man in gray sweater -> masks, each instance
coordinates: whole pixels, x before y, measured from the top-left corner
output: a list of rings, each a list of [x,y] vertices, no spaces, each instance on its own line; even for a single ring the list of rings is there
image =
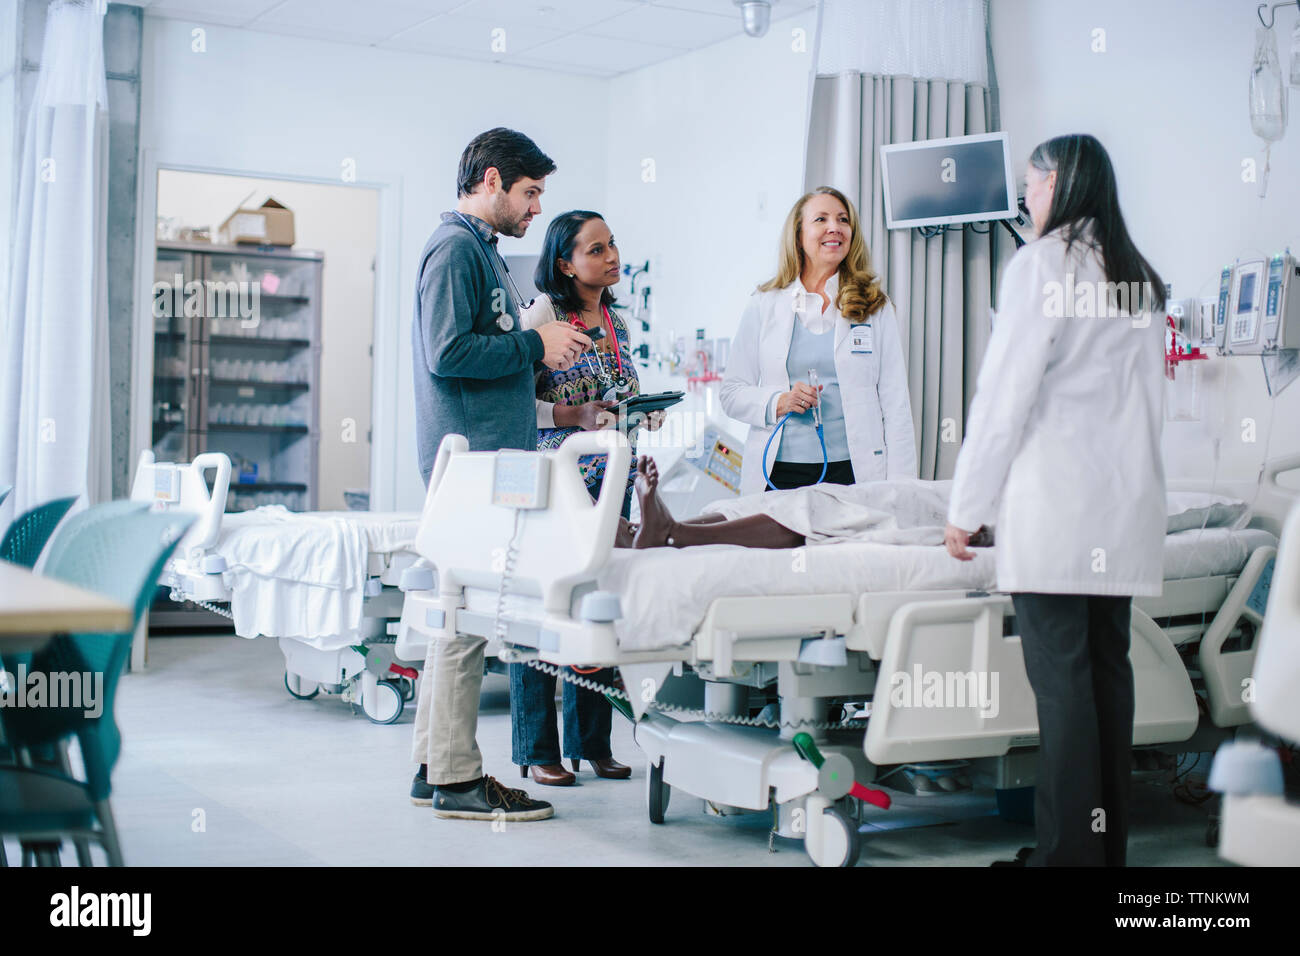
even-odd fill
[[[497,248],[497,232],[520,238],[538,213],[545,179],[556,166],[526,135],[499,127],[479,135],[464,149],[458,171],[458,203],[454,212],[445,212],[421,255],[413,333],[417,438],[421,471],[427,485],[441,440],[449,433],[466,436],[471,450],[537,449],[534,366],[540,361],[552,369],[568,369],[591,342],[567,323],[550,323],[536,330],[522,331],[516,290]],[[431,806],[440,818],[538,820],[553,816],[553,807],[485,776],[475,737],[486,642],[481,638],[455,637],[430,641],[416,716],[412,758],[421,764],[411,787],[412,802]]]

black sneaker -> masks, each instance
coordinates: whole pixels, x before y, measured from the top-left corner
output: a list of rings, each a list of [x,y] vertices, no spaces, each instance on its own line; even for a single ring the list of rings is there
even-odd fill
[[[428,783],[425,775],[421,770],[417,770],[412,782],[410,793],[411,802],[417,806],[432,806],[435,789],[434,786]]]
[[[503,787],[494,777],[485,776],[473,790],[461,793],[434,787],[432,802],[434,815],[441,818],[479,820],[498,820],[523,822],[547,819],[555,815],[552,805],[546,802],[529,798],[524,790]]]
[[[1026,867],[1028,860],[1034,849],[1033,847],[1022,847],[1017,853],[1015,859],[1008,861],[1004,860],[996,861],[990,864],[991,867]]]

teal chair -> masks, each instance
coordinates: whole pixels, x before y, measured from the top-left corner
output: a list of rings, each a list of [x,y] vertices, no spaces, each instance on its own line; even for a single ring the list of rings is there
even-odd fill
[[[0,486],[0,504],[1,506],[12,490],[12,486]]]
[[[0,559],[29,568],[34,567],[41,553],[58,524],[77,500],[76,496],[52,500],[17,517],[9,527],[0,541]]]
[[[87,674],[103,677],[98,716],[86,716],[85,707],[8,708],[0,715],[8,743],[27,753],[53,746],[62,764],[57,768],[0,765],[0,836],[15,836],[24,844],[24,858],[57,863],[57,843],[66,836],[74,840],[83,866],[91,862],[84,842],[92,840],[102,845],[111,866],[124,864],[110,805],[111,775],[122,745],[114,717],[115,692],[129,654],[135,626],[150,603],[159,574],[194,517],[186,514],[147,512],[117,508],[109,516],[83,520],[59,533],[44,568],[47,575],[107,596],[132,608],[132,628],[117,634],[93,633],[58,636],[33,656],[32,670],[48,673]],[[64,745],[71,736],[78,738],[86,780],[73,779],[68,769]],[[75,517],[79,518],[110,506],[102,506]]]

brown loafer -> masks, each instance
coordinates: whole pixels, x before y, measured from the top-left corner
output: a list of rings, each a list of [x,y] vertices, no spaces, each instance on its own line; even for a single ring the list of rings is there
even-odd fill
[[[598,760],[587,760],[598,777],[609,779],[629,779],[631,774],[631,767],[622,764],[610,757]],[[573,766],[576,773],[580,767],[580,760],[573,760]]]
[[[573,786],[576,781],[575,775],[567,770],[560,764],[521,766],[520,771],[521,778],[530,774],[532,779],[538,785],[555,786]]]

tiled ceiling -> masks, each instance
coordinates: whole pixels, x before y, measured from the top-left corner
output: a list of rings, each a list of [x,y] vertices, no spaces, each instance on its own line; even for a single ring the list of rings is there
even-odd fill
[[[742,34],[741,10],[732,0],[124,0],[145,9],[145,15],[439,56],[510,63],[534,68],[607,77],[661,62]],[[772,0],[773,24],[816,7],[816,0]]]

